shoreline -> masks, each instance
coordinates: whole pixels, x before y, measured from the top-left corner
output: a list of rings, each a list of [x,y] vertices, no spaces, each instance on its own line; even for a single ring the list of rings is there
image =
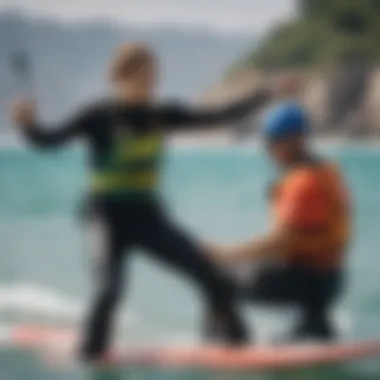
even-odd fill
[[[257,148],[261,146],[260,138],[253,136],[244,137],[241,141],[232,137],[231,133],[222,132],[209,134],[192,133],[188,134],[175,134],[166,138],[167,144],[172,147],[179,148],[229,148],[250,147]],[[344,136],[315,136],[312,143],[319,147],[339,147],[380,148],[380,138],[371,138],[351,139]],[[5,149],[26,147],[26,143],[18,135],[12,134],[0,134],[0,150]],[[71,146],[81,146],[81,142],[71,144]]]

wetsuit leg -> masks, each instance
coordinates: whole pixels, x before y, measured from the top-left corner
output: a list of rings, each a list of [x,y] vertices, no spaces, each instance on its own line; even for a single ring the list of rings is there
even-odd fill
[[[105,353],[108,348],[115,310],[121,294],[123,271],[123,254],[129,245],[129,241],[118,212],[112,208],[102,207],[97,215],[89,221],[91,228],[97,229],[91,232],[96,235],[96,247],[91,251],[95,251],[94,264],[95,274],[94,278],[95,286],[95,297],[88,316],[85,327],[81,354],[84,359],[91,359],[96,358]]]
[[[237,292],[233,285],[214,265],[207,257],[189,238],[170,223],[160,211],[151,210],[148,214],[138,233],[137,239],[140,245],[148,249],[153,256],[168,265],[184,274],[194,282],[200,290],[208,308],[209,322],[206,334],[216,339],[215,335],[226,342],[232,344],[241,344],[248,341],[248,332],[236,309]]]
[[[329,316],[331,304],[325,302],[315,301],[314,302],[301,304],[301,312],[302,310],[301,318],[292,335],[294,340],[302,339],[306,338],[322,340],[332,340],[336,339],[337,335],[335,328]]]
[[[305,337],[322,340],[332,340],[336,339],[338,334],[331,318],[331,309],[335,302],[340,292],[340,274],[336,272],[315,273],[305,273],[303,283],[307,281],[306,276],[308,279],[309,286],[305,288],[307,292],[301,295],[299,302],[301,309],[301,319],[293,334],[295,339]]]
[[[336,272],[328,272],[322,273],[313,271],[288,268],[270,268],[265,270],[260,274],[256,278],[245,291],[245,296],[254,303],[258,303],[276,305],[294,305],[300,308],[301,316],[300,320],[295,330],[292,334],[291,339],[297,340],[307,338],[329,340],[336,338],[335,329],[332,322],[329,317],[331,308],[339,292],[340,275]]]
[[[282,304],[288,304],[299,300],[301,291],[299,288],[299,278],[294,275],[293,271],[286,269],[269,266],[264,268],[257,272],[248,284],[241,289],[244,297],[256,303],[281,305]]]

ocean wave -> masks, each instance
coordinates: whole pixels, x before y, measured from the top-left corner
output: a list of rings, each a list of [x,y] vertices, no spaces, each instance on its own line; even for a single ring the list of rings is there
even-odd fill
[[[39,285],[21,283],[17,284],[0,284],[0,331],[2,326],[19,325],[35,325],[64,327],[75,330],[80,326],[86,310],[87,303],[83,300],[73,298]],[[126,338],[129,343],[158,343],[173,346],[180,344],[198,344],[198,333],[188,326],[183,326],[179,328],[172,328],[169,324],[157,325],[124,310],[120,314],[116,326],[118,340],[124,342]],[[297,321],[297,314],[295,310],[282,310],[280,314],[276,310],[256,308],[249,310],[249,314],[247,319],[250,323],[250,328],[255,334],[255,340],[262,344],[269,344],[278,337],[287,335]],[[352,323],[349,313],[338,309],[333,316],[342,340],[352,339]]]
[[[86,312],[87,304],[84,300],[76,299],[40,285],[23,283],[16,284],[4,284],[0,285],[0,318],[2,321],[18,323],[39,323],[43,324],[76,325],[81,322]],[[138,324],[142,320],[131,313],[123,311],[120,316],[119,326],[123,328]]]

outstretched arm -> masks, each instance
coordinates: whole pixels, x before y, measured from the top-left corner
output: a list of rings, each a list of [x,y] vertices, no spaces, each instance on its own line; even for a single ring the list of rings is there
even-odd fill
[[[265,89],[261,89],[240,100],[228,105],[218,107],[211,109],[194,109],[181,106],[173,107],[169,111],[167,117],[168,124],[172,130],[188,129],[202,128],[200,129],[210,128],[241,119],[258,110],[272,98],[272,94],[270,90]]]
[[[281,255],[281,253],[288,244],[290,231],[286,232],[285,229],[281,229],[279,228],[263,236],[248,242],[233,246],[209,246],[208,249],[213,259],[222,263],[229,264],[251,261],[263,259],[264,257],[268,257],[272,255]]]
[[[326,208],[325,194],[325,190],[318,179],[316,179],[313,173],[301,172],[288,179],[282,190],[282,199],[277,211],[277,220],[273,229],[265,235],[247,243],[235,246],[227,247],[210,247],[211,256],[220,261],[228,263],[259,259],[273,255],[280,257],[287,252],[301,249],[307,252],[313,249],[320,250],[329,249],[329,242],[323,239],[326,223],[328,223],[329,212]],[[313,231],[313,234],[305,234],[304,230],[309,231]]]
[[[293,98],[298,96],[301,91],[302,83],[298,77],[293,75],[288,74],[275,79],[265,87],[260,89],[240,100],[228,105],[221,106],[211,109],[194,109],[183,107],[173,107],[168,111],[167,118],[167,125],[173,130],[184,129],[188,128],[191,129],[198,128],[202,129],[207,128],[214,128],[224,123],[230,123],[246,117],[250,114],[258,111],[270,101],[275,98]]]
[[[84,134],[87,129],[89,116],[84,113],[75,117],[70,120],[56,126],[47,127],[38,122],[34,105],[29,102],[18,102],[13,106],[12,113],[12,120],[19,128],[28,141],[37,146],[42,147],[51,147],[60,145]]]

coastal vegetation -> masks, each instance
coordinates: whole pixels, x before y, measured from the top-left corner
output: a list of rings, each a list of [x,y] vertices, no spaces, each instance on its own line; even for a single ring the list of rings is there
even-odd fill
[[[349,61],[355,61],[376,62],[380,60],[380,0],[300,0],[297,14],[295,18],[274,28],[261,42],[257,47],[242,60],[241,65],[248,66],[271,68],[286,67],[313,67],[320,68]]]

